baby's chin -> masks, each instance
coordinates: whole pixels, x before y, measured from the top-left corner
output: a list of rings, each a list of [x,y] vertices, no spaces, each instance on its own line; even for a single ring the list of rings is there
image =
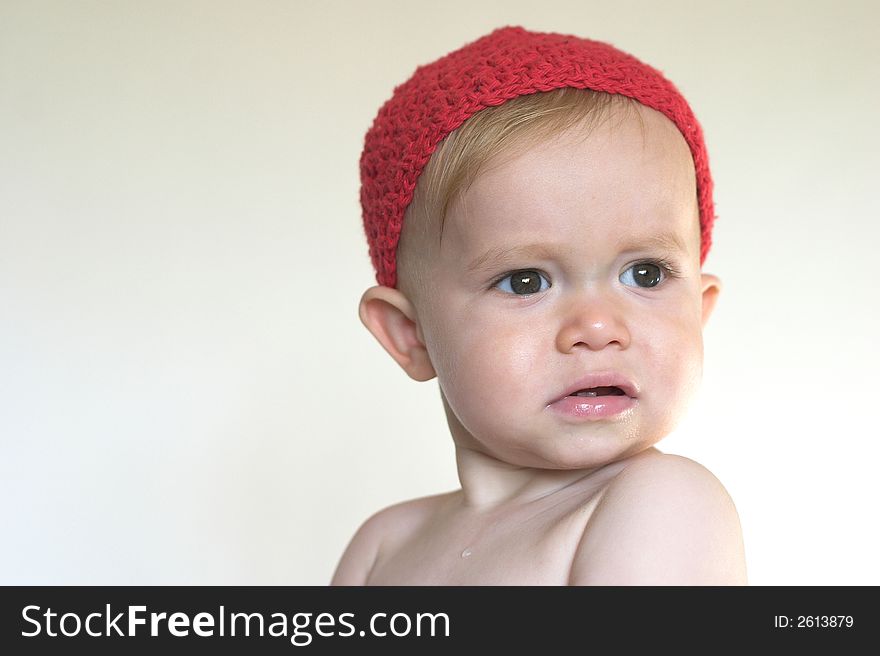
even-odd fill
[[[487,456],[509,465],[540,470],[557,470],[561,471],[584,470],[593,470],[634,456],[653,448],[662,439],[663,434],[653,439],[623,440],[599,436],[575,436],[567,441],[561,440],[553,445],[544,445],[544,448],[527,447],[513,448],[479,449]]]
[[[550,459],[545,468],[568,470],[590,470],[599,468],[630,458],[655,446],[661,440],[649,441],[651,442],[640,442],[636,444],[628,444],[624,447],[617,445],[609,445],[600,443],[591,445],[590,449],[581,449],[574,452],[565,451]]]

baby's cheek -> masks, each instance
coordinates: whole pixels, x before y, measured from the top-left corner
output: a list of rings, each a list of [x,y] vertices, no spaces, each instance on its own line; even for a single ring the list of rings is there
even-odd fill
[[[653,341],[655,352],[655,366],[661,379],[660,383],[668,391],[669,410],[679,414],[695,392],[702,375],[702,355],[703,351],[702,336],[699,326],[688,317],[677,320],[669,320],[663,331],[664,338]]]
[[[498,323],[482,322],[464,326],[449,344],[443,359],[443,376],[449,389],[444,388],[447,394],[473,405],[492,406],[514,402],[522,396],[527,396],[534,383],[532,376],[535,363],[539,360],[538,345],[513,326]]]

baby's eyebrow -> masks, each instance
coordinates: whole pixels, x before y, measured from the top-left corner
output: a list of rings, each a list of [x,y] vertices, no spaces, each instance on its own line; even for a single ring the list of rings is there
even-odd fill
[[[542,243],[531,244],[508,247],[493,247],[473,260],[467,267],[468,272],[473,273],[493,270],[505,262],[520,259],[549,259],[558,251],[552,244]]]
[[[551,259],[559,254],[560,248],[552,243],[539,242],[536,243],[506,247],[493,247],[471,261],[467,268],[467,272],[474,273],[494,270],[510,260]],[[627,252],[643,250],[657,250],[671,254],[675,253],[686,254],[687,250],[678,233],[661,233],[634,237],[629,236],[618,241],[615,247],[618,252]]]
[[[674,232],[668,232],[641,236],[619,240],[617,244],[617,249],[621,252],[627,252],[648,249],[658,249],[664,252],[686,254],[688,250],[679,234]]]

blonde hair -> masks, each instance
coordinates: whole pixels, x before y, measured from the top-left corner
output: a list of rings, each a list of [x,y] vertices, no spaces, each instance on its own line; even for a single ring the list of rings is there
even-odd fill
[[[405,293],[413,293],[412,285],[421,288],[425,251],[436,246],[430,242],[431,232],[436,236],[436,245],[441,239],[447,213],[451,204],[468,189],[484,167],[502,157],[513,157],[528,147],[578,125],[583,127],[583,138],[587,137],[598,123],[611,117],[617,108],[631,110],[642,120],[635,107],[640,103],[626,96],[590,90],[566,87],[517,97],[498,106],[483,109],[469,118],[440,143],[422,172],[415,189],[413,198],[406,211],[398,251],[398,268],[399,286]],[[619,120],[627,118],[627,110]]]

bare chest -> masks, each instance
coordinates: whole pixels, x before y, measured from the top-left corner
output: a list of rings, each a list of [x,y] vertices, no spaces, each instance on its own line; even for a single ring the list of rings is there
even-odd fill
[[[588,502],[569,507],[558,507],[529,512],[514,512],[485,517],[475,517],[455,513],[431,517],[405,538],[381,550],[367,581],[368,585],[567,585],[574,555],[594,505]]]

